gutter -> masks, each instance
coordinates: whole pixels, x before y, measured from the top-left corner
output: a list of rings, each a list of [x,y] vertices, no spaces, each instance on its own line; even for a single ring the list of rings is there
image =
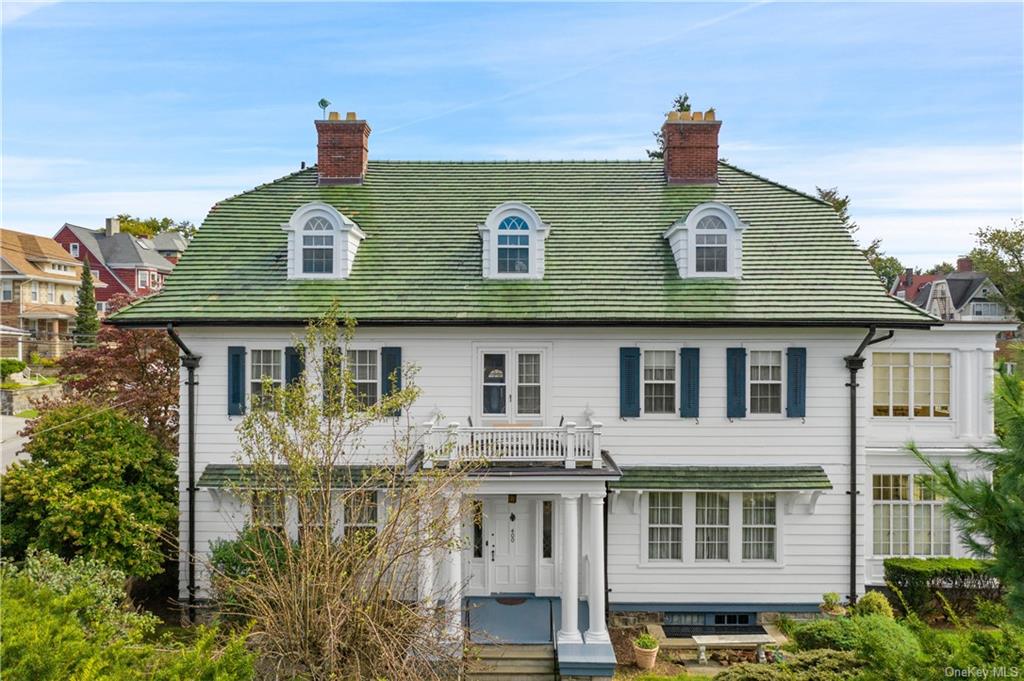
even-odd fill
[[[188,453],[188,483],[187,487],[188,503],[188,585],[188,616],[190,623],[195,623],[196,596],[195,559],[196,548],[195,539],[195,509],[196,505],[195,454],[196,433],[195,424],[196,411],[195,406],[195,391],[197,384],[195,372],[199,365],[201,356],[193,354],[175,331],[172,324],[168,323],[166,329],[169,336],[182,351],[181,364],[187,370],[188,403],[187,407],[188,421],[187,449]]]
[[[857,488],[857,387],[857,374],[864,366],[866,358],[861,355],[868,346],[891,339],[895,335],[895,330],[889,330],[885,335],[876,338],[877,326],[871,325],[864,338],[853,354],[843,358],[849,373],[849,382],[845,384],[849,389],[849,467],[850,487],[849,492],[849,600],[851,604],[857,601],[857,499],[859,492]]]

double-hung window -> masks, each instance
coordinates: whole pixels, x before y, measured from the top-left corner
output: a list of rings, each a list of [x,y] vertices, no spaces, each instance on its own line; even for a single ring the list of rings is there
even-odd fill
[[[344,536],[362,542],[368,541],[376,536],[378,513],[378,496],[376,491],[368,490],[355,490],[347,494],[344,503]]]
[[[683,529],[683,494],[679,492],[652,492],[649,497],[648,510],[648,558],[652,560],[678,560],[682,559]]]
[[[284,494],[278,491],[258,491],[253,494],[252,499],[253,506],[252,511],[253,523],[257,528],[269,530],[283,536],[285,532],[286,511],[287,507]]]
[[[325,217],[314,216],[305,223],[302,235],[302,272],[308,274],[328,274],[333,272],[334,258],[334,237],[332,225]]]
[[[695,242],[695,271],[699,273],[726,273],[728,269],[728,229],[724,221],[716,215],[708,215],[700,219],[696,227]]]
[[[1005,315],[1005,308],[1003,304],[998,302],[977,301],[972,303],[972,315],[977,316],[989,316],[996,317]]]
[[[872,357],[873,373],[873,415],[878,416],[906,417],[912,415],[916,417],[950,417],[950,393],[951,355],[947,352],[875,352]]]
[[[51,304],[56,303],[56,291],[55,284],[49,283],[47,286],[47,302]]]
[[[348,350],[348,366],[354,391],[360,405],[364,407],[370,407],[378,401],[378,393],[380,384],[378,351],[376,349],[370,350],[357,350]]]
[[[268,408],[271,403],[271,394],[264,394],[264,379],[272,387],[280,387],[282,383],[282,352],[278,350],[251,350],[250,394],[253,408]]]
[[[502,274],[528,274],[530,270],[529,245],[530,236],[529,225],[522,217],[513,215],[503,219],[499,224],[497,232],[497,273]]]
[[[80,245],[77,243],[69,243],[69,250],[70,254],[74,257],[79,257],[80,251]]]
[[[676,351],[646,350],[643,354],[643,366],[644,414],[671,414],[675,412],[676,379]]]
[[[744,560],[763,560],[774,561],[776,557],[776,495],[772,492],[743,493],[742,556]]]
[[[875,556],[936,556],[949,555],[951,528],[943,510],[944,499],[931,490],[929,476],[902,474],[874,474],[872,480],[873,512],[873,551]]]
[[[695,556],[696,560],[729,560],[729,532],[730,520],[729,516],[730,498],[728,493],[712,492],[704,492],[695,494]]]
[[[138,270],[137,273],[137,288],[149,288],[149,272],[144,270]]]
[[[783,402],[782,367],[782,352],[773,350],[755,350],[750,352],[750,370],[749,375],[750,397],[750,414],[781,414]]]
[[[2,295],[0,295],[0,299],[4,302],[9,302],[13,300],[13,280],[4,279],[0,284],[2,287]]]
[[[30,289],[30,298],[31,302],[39,302],[39,281],[32,281]]]

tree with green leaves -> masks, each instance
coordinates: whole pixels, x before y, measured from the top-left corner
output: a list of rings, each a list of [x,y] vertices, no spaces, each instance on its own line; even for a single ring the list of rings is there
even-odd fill
[[[78,295],[74,336],[74,346],[78,348],[95,347],[100,325],[96,307],[95,291],[89,261],[86,256],[83,267]]]
[[[859,226],[851,217],[849,213],[850,201],[849,195],[840,195],[838,187],[824,188],[816,186],[817,195],[819,199],[829,204],[836,211],[837,215],[850,234],[853,235],[859,230]],[[881,241],[877,240],[870,245],[866,251],[873,248],[876,250]]]
[[[177,518],[177,501],[175,456],[161,447],[139,422],[116,409],[83,402],[52,408],[30,423],[25,448],[32,458],[14,464],[5,474],[1,495],[4,530],[1,540],[4,555],[19,561],[31,547],[47,550],[69,559],[78,556],[94,558],[133,577],[146,577],[160,573],[169,546],[166,540]]]
[[[128,214],[118,214],[120,230],[138,237],[150,238],[159,233],[171,231],[180,233],[187,240],[191,240],[199,229],[194,224],[187,220],[177,221],[169,217],[158,218],[154,217],[144,218],[135,217]]]
[[[949,462],[935,463],[911,444],[910,449],[934,474],[932,485],[948,499],[945,509],[948,515],[959,524],[961,540],[979,557],[994,559],[992,572],[1002,583],[1007,592],[1007,602],[1017,618],[1024,620],[1024,378],[1001,373],[997,377],[994,401],[997,424],[997,448],[975,451],[975,458],[991,471],[992,479],[969,479],[962,476]]]
[[[645,150],[649,159],[664,159],[664,141],[662,131],[658,130],[653,133],[657,143],[657,148]],[[691,111],[691,103],[690,105],[688,94],[684,92],[682,95],[678,95],[673,101],[671,111],[682,112],[687,112]]]
[[[1024,219],[1017,218],[1012,220],[1010,226],[1006,228],[985,227],[976,233],[977,246],[970,254],[975,269],[988,275],[1002,295],[1002,301],[1017,315],[1020,320],[1024,322]]]
[[[942,275],[954,272],[956,268],[953,264],[947,261],[943,261],[930,268],[923,273],[926,275]]]

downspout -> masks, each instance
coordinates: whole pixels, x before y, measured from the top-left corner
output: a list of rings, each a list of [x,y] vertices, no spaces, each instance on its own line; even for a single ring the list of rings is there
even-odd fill
[[[188,582],[187,586],[188,596],[188,617],[190,623],[195,623],[196,597],[195,562],[195,495],[196,491],[195,480],[195,445],[196,441],[195,420],[195,389],[198,384],[195,377],[195,372],[199,365],[201,356],[193,354],[175,331],[172,323],[167,324],[167,333],[182,352],[181,363],[187,372],[186,384],[188,388],[187,406],[188,420],[187,448],[188,454],[188,483],[187,487],[188,503]]]
[[[891,330],[881,337],[875,338],[877,330],[873,324],[868,330],[866,335],[854,353],[843,358],[849,373],[849,381],[846,385],[849,389],[849,475],[850,479],[849,500],[849,597],[850,603],[855,603],[857,598],[857,521],[858,517],[857,500],[859,492],[857,488],[857,387],[857,372],[863,368],[866,360],[861,354],[868,346],[885,341],[893,337],[895,332]]]

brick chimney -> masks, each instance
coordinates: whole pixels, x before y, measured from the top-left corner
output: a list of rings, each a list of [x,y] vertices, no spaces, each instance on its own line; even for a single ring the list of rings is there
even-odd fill
[[[662,128],[664,144],[664,172],[668,184],[718,184],[718,141],[721,122],[715,119],[714,109],[710,109],[706,112],[670,112]]]
[[[970,257],[966,256],[961,256],[957,258],[956,271],[959,272],[969,272],[973,271],[973,263]]]
[[[328,119],[315,121],[318,138],[318,167],[319,181],[320,185],[341,184],[357,184],[362,182],[365,176],[368,160],[368,140],[371,130],[366,120],[359,120],[354,112],[348,112],[343,121],[337,112],[330,112]]]
[[[119,233],[120,229],[119,218],[115,217],[106,218],[105,225],[105,235],[109,237]]]

